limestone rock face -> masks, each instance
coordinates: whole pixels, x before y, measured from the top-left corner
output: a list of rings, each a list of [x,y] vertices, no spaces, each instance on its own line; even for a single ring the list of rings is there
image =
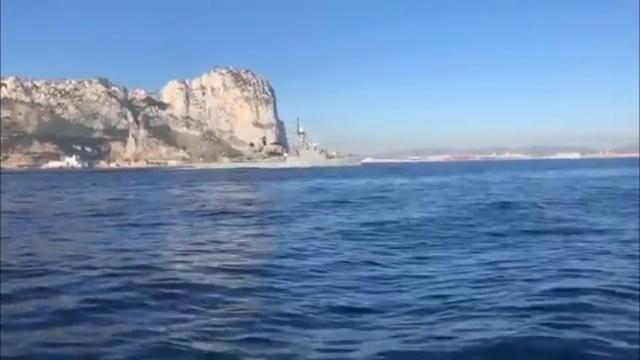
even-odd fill
[[[123,158],[131,158],[140,151],[145,140],[144,125],[138,121],[136,109],[133,105],[126,88],[116,85],[105,79],[55,80],[28,79],[17,77],[1,78],[0,87],[0,94],[2,113],[2,153],[23,152],[27,149],[33,149],[32,143],[45,143],[53,145],[45,149],[58,149],[59,155],[72,153],[87,159],[96,160],[108,157],[110,144],[118,141],[126,145],[127,151],[123,154]],[[39,151],[28,150],[34,154]]]
[[[190,80],[171,80],[161,91],[161,100],[169,106],[168,111],[175,116],[174,126],[203,131],[212,131],[235,147],[244,150],[252,146],[257,147],[277,143],[286,148],[286,137],[282,123],[278,118],[275,94],[268,82],[249,70],[237,70],[229,68],[217,68]]]
[[[32,80],[15,77],[2,78],[0,92],[0,97],[3,101],[10,100],[28,104],[33,104],[49,110],[56,115],[77,124],[81,124],[89,128],[97,130],[112,129],[128,129],[133,118],[131,113],[125,105],[127,100],[127,90],[123,87],[115,85],[105,79],[67,80]]]
[[[278,117],[274,92],[268,82],[250,71],[219,67],[191,80],[172,80],[156,95],[141,89],[128,90],[105,79],[53,80],[28,79],[13,76],[0,78],[0,88],[2,131],[2,154],[14,154],[58,151],[65,154],[77,154],[88,159],[189,159],[193,161],[215,161],[225,157],[274,153],[273,148],[287,149],[287,142],[283,124]],[[83,149],[84,153],[77,153],[78,149]]]

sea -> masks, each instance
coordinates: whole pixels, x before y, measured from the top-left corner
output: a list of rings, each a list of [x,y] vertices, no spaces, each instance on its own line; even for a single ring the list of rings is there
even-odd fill
[[[0,351],[2,359],[527,359],[638,359],[640,354],[639,159],[547,160],[405,164],[374,164],[348,168],[200,170],[44,171],[1,173]]]

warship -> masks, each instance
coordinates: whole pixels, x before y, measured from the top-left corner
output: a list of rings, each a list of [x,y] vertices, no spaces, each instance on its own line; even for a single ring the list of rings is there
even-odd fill
[[[286,152],[282,156],[251,161],[229,161],[216,163],[196,164],[190,165],[189,168],[203,169],[208,168],[295,168],[318,167],[334,167],[357,166],[362,165],[362,158],[354,155],[341,153],[324,149],[317,143],[312,141],[308,134],[301,125],[299,118],[296,121],[296,137],[295,144]]]

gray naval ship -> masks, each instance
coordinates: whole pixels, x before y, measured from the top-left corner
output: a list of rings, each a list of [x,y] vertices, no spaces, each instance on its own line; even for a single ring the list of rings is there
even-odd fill
[[[290,154],[285,157],[285,162],[290,166],[351,166],[360,165],[362,158],[348,154],[342,154],[334,151],[330,151],[322,148],[319,144],[312,141],[300,123],[299,119],[296,120],[296,142]]]
[[[294,168],[317,167],[334,167],[357,166],[362,165],[362,158],[349,154],[344,154],[324,149],[317,143],[312,141],[307,133],[301,125],[298,117],[296,124],[296,139],[295,144],[285,156],[268,159],[264,159],[253,161],[232,161],[216,163],[198,164],[194,164],[189,168]]]

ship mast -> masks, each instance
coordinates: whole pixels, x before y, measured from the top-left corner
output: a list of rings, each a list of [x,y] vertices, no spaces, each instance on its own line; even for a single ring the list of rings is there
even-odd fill
[[[296,122],[297,130],[296,128],[297,140],[297,146],[299,150],[302,149],[306,149],[307,147],[307,142],[306,133],[300,124],[300,120],[297,116]]]
[[[298,116],[297,118],[297,127],[296,131],[298,135],[304,135],[306,134],[304,130],[300,124],[300,120]]]

